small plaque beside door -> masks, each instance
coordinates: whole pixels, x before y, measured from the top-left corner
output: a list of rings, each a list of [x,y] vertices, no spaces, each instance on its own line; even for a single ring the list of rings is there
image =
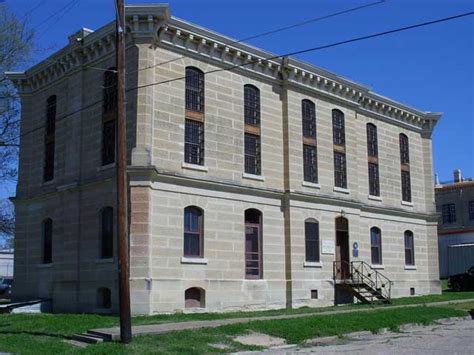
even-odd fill
[[[322,240],[322,249],[321,253],[324,254],[329,254],[334,255],[335,253],[335,244],[334,240]]]

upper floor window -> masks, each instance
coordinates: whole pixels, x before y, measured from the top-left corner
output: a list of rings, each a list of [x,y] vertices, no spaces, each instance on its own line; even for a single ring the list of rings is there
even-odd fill
[[[51,218],[46,218],[42,223],[42,260],[43,264],[48,264],[52,263],[52,249],[53,227],[53,222]]]
[[[469,218],[470,220],[474,220],[474,200],[468,202],[468,208]]]
[[[186,109],[197,112],[204,112],[204,73],[200,70],[194,67],[187,67],[186,70],[185,86],[186,86],[185,92]]]
[[[372,227],[370,230],[371,246],[371,261],[372,265],[381,265],[382,263],[382,246],[381,231],[380,229],[376,227]]]
[[[368,156],[371,157],[377,157],[378,155],[378,147],[377,132],[377,128],[374,124],[368,123],[367,126],[367,144]]]
[[[345,122],[344,115],[340,110],[334,109],[332,111],[332,115],[333,137],[333,143],[336,145],[345,145]]]
[[[102,152],[101,157],[102,161],[102,165],[107,165],[115,162],[116,138],[116,123],[117,101],[117,75],[116,70],[113,66],[105,72],[103,78],[103,104],[102,127]]]
[[[255,279],[259,279],[263,276],[262,253],[262,214],[259,210],[253,209],[249,209],[245,211],[245,274],[246,278]]]
[[[313,219],[307,219],[305,222],[305,260],[308,262],[320,262],[319,237],[319,225],[317,221]]]
[[[316,139],[316,121],[315,104],[311,101],[306,99],[302,101],[302,119],[303,133],[303,137],[309,138]]]
[[[347,171],[346,164],[346,157],[345,153],[335,151],[334,154],[334,168],[335,186],[338,187],[343,188],[347,188],[347,178],[346,169]]]
[[[456,221],[456,211],[455,204],[451,204],[446,204],[442,205],[442,214],[443,224],[455,223]]]
[[[245,141],[244,143],[245,155],[245,172],[249,174],[257,175],[261,175],[261,144],[260,137],[261,136],[249,133],[245,133],[244,137]]]
[[[198,165],[204,165],[204,122],[192,119],[185,119],[185,162],[188,163]]]
[[[203,257],[203,210],[195,206],[189,206],[184,209],[184,257]]]
[[[56,95],[52,95],[47,99],[46,106],[46,119],[45,142],[44,160],[43,173],[43,178],[44,182],[53,180],[54,176],[55,150],[55,137],[56,119],[57,103],[57,99]]]
[[[101,243],[100,252],[101,258],[113,258],[113,240],[114,238],[113,233],[113,229],[114,221],[113,223],[114,216],[112,207],[105,207],[100,211],[101,225]]]
[[[399,136],[400,152],[400,156],[401,164],[409,164],[410,161],[409,156],[409,144],[408,137],[404,134],[400,134]]]
[[[411,266],[415,265],[415,261],[414,242],[414,236],[412,231],[407,230],[404,234],[405,255],[405,265]]]
[[[259,89],[252,85],[248,84],[244,86],[244,112],[245,124],[249,124],[257,126],[261,125],[260,124],[260,94]]]

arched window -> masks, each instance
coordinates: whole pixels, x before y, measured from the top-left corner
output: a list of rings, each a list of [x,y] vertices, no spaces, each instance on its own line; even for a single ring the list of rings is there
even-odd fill
[[[117,98],[117,78],[116,67],[111,67],[103,74],[103,103],[102,126],[102,165],[107,165],[115,162],[116,136],[116,120]]]
[[[253,279],[261,279],[263,274],[262,259],[262,250],[261,246],[262,240],[262,214],[259,210],[253,209],[249,209],[245,211],[245,272],[246,278]]]
[[[56,119],[57,103],[57,99],[56,95],[52,95],[47,99],[46,110],[46,119],[45,142],[44,164],[43,175],[43,179],[46,183],[46,181],[51,181],[54,177],[55,148],[55,133]]]
[[[185,291],[185,308],[204,308],[205,306],[205,290],[201,289],[203,288],[194,287],[190,288]]]
[[[314,219],[307,219],[305,222],[305,261],[310,262],[319,262],[320,260],[319,232],[319,226],[318,222]]]
[[[185,80],[186,92],[185,96],[186,102],[186,109],[197,112],[204,112],[204,73],[197,68],[193,67],[186,67],[186,76]]]
[[[346,161],[345,138],[345,129],[344,114],[340,110],[334,109],[332,111],[333,142],[334,158],[334,180],[335,186],[340,188],[347,189],[347,172]]]
[[[111,307],[111,292],[109,288],[102,287],[97,290],[97,308],[102,309],[110,309]]]
[[[332,112],[332,116],[333,136],[333,143],[337,145],[345,145],[345,124],[344,115],[342,111],[333,108]]]
[[[244,120],[245,124],[244,129],[244,165],[245,173],[256,175],[261,175],[261,142],[260,119],[260,93],[259,89],[252,85],[244,85]]]
[[[259,89],[252,85],[248,84],[244,86],[244,106],[245,124],[249,124],[257,126],[261,125],[260,124],[260,93]]]
[[[114,215],[112,207],[106,207],[101,210],[100,214],[101,220],[101,258],[113,258],[113,241],[114,237],[113,232],[113,228],[114,222],[113,224]]]
[[[380,196],[379,175],[378,152],[378,147],[377,128],[373,123],[368,123],[366,127],[367,127],[367,140],[368,162],[369,191],[369,195],[374,196]]]
[[[195,206],[189,206],[184,209],[184,257],[203,257],[203,211],[199,208]]]
[[[303,139],[303,163],[304,181],[314,183],[318,183],[317,166],[317,158],[316,135],[316,126],[315,105],[311,100],[304,99],[302,102],[302,117]]]
[[[48,218],[43,221],[42,226],[42,240],[43,244],[42,251],[42,261],[44,264],[48,264],[52,263],[52,248],[53,226],[53,222],[51,218]]]
[[[414,235],[412,231],[408,230],[404,232],[405,257],[405,265],[410,266],[411,266],[415,265],[415,261],[414,240]]]
[[[410,167],[409,162],[410,164],[409,151],[409,144],[408,137],[403,133],[399,135],[400,152],[401,172],[401,179],[402,201],[411,202],[411,184]]]
[[[372,227],[370,230],[371,244],[371,261],[372,265],[381,265],[382,263],[382,242],[381,231],[380,229],[376,227]]]

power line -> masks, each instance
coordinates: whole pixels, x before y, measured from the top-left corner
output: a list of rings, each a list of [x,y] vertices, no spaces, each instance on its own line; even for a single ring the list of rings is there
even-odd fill
[[[254,35],[237,40],[226,43],[226,45],[231,45],[240,43],[246,41],[270,35],[276,33],[302,26],[312,23],[320,21],[341,15],[353,12],[377,5],[384,3],[389,0],[379,0],[381,1],[374,2],[340,11],[330,14],[313,18],[299,22],[295,23],[296,24],[281,27]],[[138,69],[127,73],[129,74],[149,69],[173,62],[185,58],[185,55],[177,58],[146,67]]]
[[[53,23],[52,23],[35,39],[37,40],[43,37],[45,33],[51,29],[51,27],[57,23],[70,11],[78,4],[80,0],[73,0],[71,1],[48,17],[46,20],[41,23],[36,27],[39,27],[46,23],[50,20],[56,16],[58,16]]]
[[[354,38],[325,45],[305,49],[274,56],[267,58],[232,66],[228,68],[220,69],[215,69],[210,71],[204,72],[204,75],[224,71],[229,71],[248,65],[257,63],[260,61],[266,61],[285,57],[334,47],[346,44],[383,36],[386,35],[418,28],[449,21],[465,17],[474,15],[474,11],[439,19],[386,31],[364,36]],[[126,90],[127,92],[138,89],[172,82],[185,79],[187,77],[183,76],[149,84],[133,87]],[[56,119],[56,123],[64,119],[79,112],[90,108],[102,102],[102,99]],[[16,139],[24,137],[24,136],[44,128],[46,126],[42,125],[31,130],[21,134],[13,139],[5,141],[5,144],[12,142]]]

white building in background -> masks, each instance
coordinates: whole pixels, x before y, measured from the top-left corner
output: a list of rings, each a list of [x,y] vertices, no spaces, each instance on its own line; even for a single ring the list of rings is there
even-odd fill
[[[14,250],[12,249],[3,249],[1,250],[0,251],[0,278],[7,277],[11,277],[13,276],[14,266]]]

